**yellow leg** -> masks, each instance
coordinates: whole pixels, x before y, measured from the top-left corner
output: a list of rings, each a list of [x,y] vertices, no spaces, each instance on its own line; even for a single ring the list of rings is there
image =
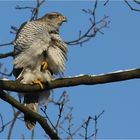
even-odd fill
[[[40,84],[38,85],[42,88],[40,89],[43,89],[42,81],[40,80],[35,80],[31,82],[34,84]]]
[[[48,66],[48,62],[46,61],[42,61],[41,67],[41,71],[46,70],[47,70]]]

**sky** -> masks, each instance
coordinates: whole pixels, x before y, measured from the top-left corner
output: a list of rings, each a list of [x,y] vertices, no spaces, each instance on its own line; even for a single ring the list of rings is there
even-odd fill
[[[79,45],[73,46],[69,46],[68,61],[66,65],[65,77],[69,76],[73,76],[81,74],[94,74],[94,75],[117,71],[118,70],[123,70],[135,68],[140,68],[139,57],[140,48],[139,45],[139,38],[140,32],[139,28],[140,22],[140,13],[131,11],[123,1],[110,1],[107,6],[103,6],[103,2],[99,1],[98,5],[96,18],[99,20],[105,15],[109,16],[110,23],[108,28],[103,29],[104,34],[97,34],[97,36],[90,41],[86,43],[81,47]],[[56,98],[65,90],[67,91],[70,100],[69,105],[74,107],[73,112],[73,129],[76,129],[89,115],[94,117],[104,110],[106,110],[98,121],[98,133],[97,138],[102,139],[136,139],[140,138],[139,129],[140,131],[140,112],[139,108],[140,104],[139,99],[140,97],[139,80],[132,80],[93,86],[79,86],[54,90],[54,95]],[[40,11],[40,16],[44,15],[47,12],[51,12],[56,11],[61,13],[68,18],[68,22],[61,27],[61,35],[64,40],[69,41],[78,37],[79,30],[86,31],[90,24],[88,15],[82,12],[81,9],[91,9],[95,6],[93,1],[47,1]],[[1,19],[0,26],[0,44],[14,40],[14,35],[9,33],[11,24],[18,27],[30,18],[30,12],[27,10],[22,10],[18,11],[13,8],[17,5],[26,6],[31,6],[35,5],[35,1],[0,1],[0,15]],[[13,131],[12,138],[21,138],[24,134],[26,138],[30,138],[31,134],[19,120],[17,122]],[[4,117],[5,122],[11,119],[13,114],[10,105],[0,100],[0,111]],[[12,58],[1,59],[0,62],[3,62],[8,69],[9,73],[12,69]],[[44,132],[38,124],[35,130],[35,138],[44,138]],[[7,46],[3,47],[0,47],[0,53],[8,52],[12,50],[14,46]],[[53,109],[49,108],[50,117],[54,121],[56,112]],[[8,128],[6,128],[4,133],[0,133],[0,139],[7,138],[7,134]],[[11,79],[15,79],[12,76]],[[75,137],[79,139],[79,136]]]

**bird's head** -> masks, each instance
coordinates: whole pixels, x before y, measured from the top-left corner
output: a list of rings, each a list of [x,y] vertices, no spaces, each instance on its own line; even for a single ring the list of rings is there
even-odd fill
[[[52,23],[60,26],[63,22],[67,22],[67,18],[61,14],[56,12],[51,12],[53,13],[48,13],[41,18],[41,20],[48,22],[48,21]]]

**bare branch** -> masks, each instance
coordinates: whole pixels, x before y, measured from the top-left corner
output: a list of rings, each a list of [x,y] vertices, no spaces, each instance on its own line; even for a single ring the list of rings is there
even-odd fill
[[[12,71],[9,73],[0,72],[1,75],[10,77],[11,76],[12,76],[13,71]]]
[[[40,8],[43,4],[45,1],[46,0],[36,0],[36,7],[32,7],[28,6],[22,7],[18,5],[15,7],[16,9],[21,10],[25,10],[26,9],[31,11],[31,19],[29,20],[33,20],[38,19],[38,16]]]
[[[28,6],[22,7],[18,5],[16,5],[15,9],[20,10],[28,9],[29,10],[33,10],[35,8],[33,7]]]
[[[55,125],[56,130],[59,125],[61,117],[62,119],[62,114],[64,107],[64,106],[66,102],[65,102],[67,99],[65,95],[67,93],[64,91],[62,95],[60,97],[58,103],[57,101],[58,108],[59,106],[59,111],[58,118]],[[61,100],[62,98],[62,102]]]
[[[65,87],[69,87],[81,85],[92,85],[103,84],[108,83],[121,81],[133,79],[137,79],[140,78],[140,69],[132,69],[128,70],[123,70],[110,73],[106,74],[94,75],[85,75],[68,78],[60,78],[52,81],[48,83],[44,83],[43,86],[45,88],[41,89],[39,85],[32,85],[22,84],[16,81],[12,81],[0,80],[0,89],[13,91],[18,92],[36,92],[38,91],[52,89]]]
[[[1,126],[0,134],[3,130],[4,122],[3,121],[3,117],[1,113],[0,114]]]
[[[0,132],[1,134],[4,130],[6,126],[7,127],[13,120],[13,119],[4,124],[2,121],[2,124]]]
[[[32,111],[23,105],[21,104],[16,100],[12,97],[8,95],[8,94],[3,91],[1,91],[0,94],[0,98],[8,103],[12,105],[20,111],[24,113],[25,114],[27,114],[37,121],[38,121],[38,122],[42,127],[48,136],[52,139],[60,139],[58,135],[51,129],[47,122],[43,117],[44,116],[39,115],[39,114]]]
[[[140,5],[140,1],[136,0],[133,0],[136,4]]]
[[[36,8],[34,10],[32,14],[32,16],[31,20],[36,19],[38,19],[39,10],[41,5],[46,1],[44,0],[37,0]]]
[[[92,11],[91,9],[85,10],[87,9],[82,9],[82,11],[90,16],[89,20],[91,24],[91,26],[87,29],[85,33],[82,33],[81,29],[79,32],[79,37],[77,39],[67,42],[65,42],[69,45],[78,45],[78,44],[82,46],[82,44],[90,40],[95,37],[98,32],[101,33],[102,33],[101,30],[106,27],[108,26],[109,22],[108,20],[107,22],[108,16],[104,16],[101,20],[97,21],[96,20],[96,14],[97,4],[97,0],[96,0],[94,4],[94,7]]]
[[[140,12],[140,9],[137,9],[131,6],[131,4],[126,0],[124,0],[124,1],[132,11]],[[132,1],[134,2],[138,4],[139,4],[139,2],[135,0],[136,1]],[[130,0],[130,2],[131,2],[131,1]]]
[[[88,140],[92,138],[93,139],[94,137],[94,140],[96,140],[97,136],[98,128],[97,127],[98,119],[103,115],[104,111],[104,109],[99,115],[95,115],[94,117],[89,116],[87,119],[88,120],[85,120],[81,127],[84,129],[85,133],[85,135],[81,134],[79,135],[86,140]],[[94,130],[90,135],[89,133],[89,129],[90,125],[94,126]]]
[[[4,54],[0,54],[0,59],[9,57],[13,57],[15,55],[13,51],[11,52],[9,52]]]
[[[35,139],[34,138],[34,135],[35,133],[33,128],[31,136],[31,140]]]
[[[9,32],[12,34],[17,34],[18,30],[19,29],[15,26],[11,26],[12,31]],[[13,43],[13,42],[12,41],[12,43]]]
[[[94,140],[96,140],[98,129],[97,127],[98,119],[103,115],[104,111],[104,110],[97,116],[96,114],[94,118],[93,117],[94,123],[94,132],[95,130],[94,135]]]
[[[56,131],[55,126],[54,126],[46,112],[47,107],[45,106],[44,110],[42,107],[41,110],[45,115],[46,118],[51,125],[54,130]]]
[[[108,3],[109,1],[110,0],[106,0],[104,4],[105,7]]]
[[[14,42],[10,42],[8,43],[0,44],[0,47],[5,46],[13,45],[11,44]]]
[[[14,117],[11,124],[9,129],[8,138],[6,139],[10,140],[11,138],[12,131],[14,127],[14,125],[16,121],[18,116],[21,112],[19,111],[15,112],[14,113]]]

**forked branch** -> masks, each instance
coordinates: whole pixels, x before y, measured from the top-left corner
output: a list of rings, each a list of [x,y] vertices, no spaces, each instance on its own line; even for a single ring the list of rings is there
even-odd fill
[[[103,34],[102,30],[101,32],[102,29],[107,27],[109,23],[108,18],[108,16],[105,16],[101,19],[97,21],[96,17],[96,13],[97,5],[98,4],[97,0],[96,0],[94,4],[94,8],[92,9],[82,9],[82,10],[84,13],[89,15],[90,26],[87,29],[84,33],[83,33],[80,29],[78,38],[71,41],[69,41],[65,42],[69,45],[81,45],[82,47],[83,43],[87,42],[92,39],[98,34],[96,33],[100,33]]]
[[[45,118],[44,120],[44,117],[32,111],[26,107],[21,104],[12,97],[8,95],[8,94],[1,90],[0,93],[0,98],[13,106],[23,113],[25,114],[28,113],[28,115],[29,115],[37,121],[42,127],[48,136],[52,139],[60,139],[58,135],[51,129],[46,120]]]

